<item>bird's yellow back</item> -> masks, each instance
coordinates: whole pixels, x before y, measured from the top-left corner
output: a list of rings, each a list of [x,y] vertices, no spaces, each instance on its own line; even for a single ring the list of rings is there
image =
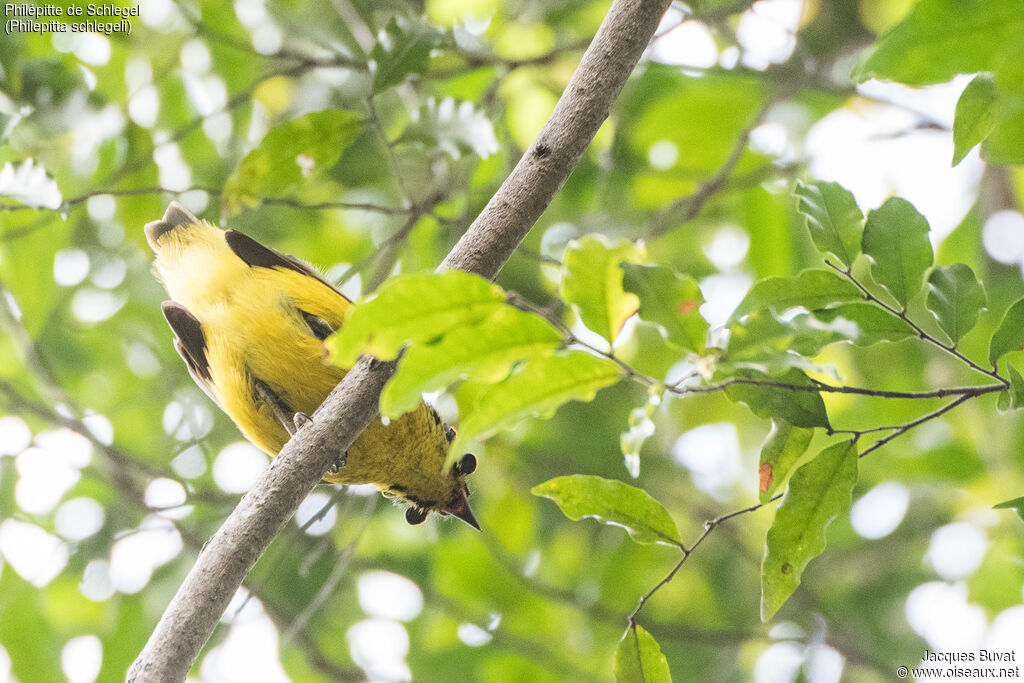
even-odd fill
[[[278,398],[290,418],[296,412],[311,416],[346,372],[327,362],[323,338],[342,325],[350,302],[309,265],[272,250],[239,233],[220,229],[172,203],[162,220],[146,225],[147,237],[156,255],[155,271],[174,303],[165,304],[164,311],[177,337],[176,344],[196,382],[215,400],[254,444],[274,456],[290,438],[279,413],[263,397],[268,394]],[[444,468],[451,432],[434,410],[422,402],[415,410],[385,425],[376,419],[345,454],[345,465],[325,479],[337,483],[373,483],[386,494],[411,503],[410,521],[420,521],[428,510],[455,515],[476,526],[465,500],[468,492],[460,466]]]

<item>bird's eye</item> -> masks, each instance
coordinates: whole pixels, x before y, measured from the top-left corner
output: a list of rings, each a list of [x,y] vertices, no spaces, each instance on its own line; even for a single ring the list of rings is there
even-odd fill
[[[405,516],[407,521],[410,525],[418,525],[425,521],[428,513],[426,509],[411,507],[406,510]]]
[[[458,463],[455,464],[456,473],[467,475],[473,473],[477,466],[476,456],[472,454],[465,454]]]

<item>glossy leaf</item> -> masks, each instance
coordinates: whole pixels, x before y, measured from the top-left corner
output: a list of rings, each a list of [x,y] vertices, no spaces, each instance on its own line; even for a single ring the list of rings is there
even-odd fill
[[[425,23],[403,16],[392,18],[378,36],[378,40],[371,51],[370,56],[373,61],[373,90],[378,92],[401,83],[411,74],[419,74],[426,70],[430,52],[440,41],[441,36]]]
[[[345,323],[341,329],[327,341],[333,362],[344,367],[350,366],[364,353],[386,360],[394,358],[405,344],[412,342],[429,342],[457,326],[475,324],[504,306],[504,295],[500,287],[478,276],[459,271],[449,271],[442,274],[401,275],[390,279],[370,298],[349,309]]]
[[[623,527],[634,541],[641,544],[660,544],[678,546],[681,542],[678,530],[667,510],[644,490],[618,481],[591,475],[568,475],[555,478],[533,487],[531,493],[554,501],[568,518],[577,521],[584,518],[593,518],[603,523]]]
[[[816,356],[827,345],[848,339],[845,333],[856,335],[857,331],[853,326],[840,323],[824,322],[808,314],[800,314],[781,320],[768,309],[761,309],[743,318],[742,322],[734,322],[729,325],[728,359],[733,362],[763,358],[782,352],[789,352],[808,357]]]
[[[875,305],[866,303],[851,303],[828,309],[814,311],[815,317],[833,324],[837,330],[844,330],[844,336],[858,346],[868,346],[882,341],[895,342],[908,338],[917,334],[904,321]],[[851,329],[844,329],[849,325]]]
[[[853,441],[844,441],[828,447],[794,473],[786,495],[776,513],[774,521],[767,535],[766,549],[762,567],[762,588],[761,617],[764,622],[771,619],[799,585],[802,574],[809,562],[824,551],[826,544],[826,529],[832,521],[849,510],[852,500],[852,490],[857,480],[858,453]]]
[[[814,434],[814,430],[797,427],[783,420],[772,419],[772,428],[761,448],[758,473],[759,483],[759,499],[761,503],[766,503],[775,495],[785,482],[792,468],[806,451]]]
[[[668,663],[657,642],[642,626],[635,624],[627,629],[615,652],[614,669],[616,683],[671,683],[672,679]]]
[[[506,305],[498,308],[488,317],[476,324],[456,327],[435,344],[419,344],[412,346],[402,358],[396,373],[383,390],[381,397],[381,414],[393,418],[416,407],[421,400],[422,393],[440,390],[460,379],[469,378],[486,382],[499,382],[507,377],[514,363],[552,352],[562,341],[562,334],[548,322],[536,314],[526,313]]]
[[[1024,349],[1024,297],[1014,303],[1006,310],[998,327],[990,340],[989,353],[989,362],[994,368],[1002,356],[1010,352]]]
[[[995,81],[990,74],[979,74],[965,88],[956,105],[953,129],[954,149],[952,165],[957,166],[970,150],[989,136],[996,124],[995,108],[997,95]]]
[[[451,454],[465,452],[464,444],[471,438],[475,438],[497,429],[511,427],[527,417],[549,417],[561,406],[571,400],[591,401],[599,389],[615,383],[622,377],[622,369],[611,360],[582,351],[570,351],[563,354],[534,358],[502,383],[487,387],[476,394],[474,405],[463,407],[460,402],[460,413],[463,417],[456,441],[450,449]]]
[[[805,217],[812,240],[820,252],[834,255],[843,266],[850,268],[860,251],[863,215],[851,193],[836,182],[820,182],[807,185],[799,181],[793,194],[798,198],[797,209]]]
[[[820,394],[816,391],[790,389],[779,385],[787,385],[812,387],[816,386],[805,373],[797,369],[793,369],[775,378],[756,371],[740,371],[736,376],[759,383],[736,383],[728,385],[725,391],[730,400],[746,404],[758,417],[782,419],[796,426],[808,428],[821,427],[829,428],[828,416]]]
[[[569,244],[564,257],[564,274],[562,282],[562,298],[576,308],[584,325],[601,335],[610,342],[614,342],[627,318],[637,312],[639,305],[638,295],[624,291],[621,263],[638,260],[642,254],[641,249],[629,241],[621,240],[613,244],[602,236],[589,235]]]
[[[919,0],[904,20],[883,35],[868,58],[853,74],[856,79],[863,81],[873,78],[898,81],[911,86],[945,82],[960,73],[974,73],[993,70],[995,64],[1013,49],[1014,42],[1024,31],[1024,6],[1016,0]]]
[[[997,404],[997,408],[999,412],[1004,413],[1024,407],[1024,378],[1012,364],[1007,364],[1007,373],[1009,381],[1009,386],[1003,391],[999,393]]]
[[[850,302],[861,301],[863,296],[859,289],[852,283],[830,270],[813,269],[803,271],[793,278],[768,278],[755,283],[733,314],[732,319],[745,315],[759,308],[769,308],[780,315],[794,308],[802,308],[808,311],[823,309]]]
[[[875,280],[889,291],[902,307],[906,307],[908,301],[919,292],[923,284],[924,274],[933,261],[933,251],[928,235],[930,229],[927,221],[907,200],[897,197],[891,197],[879,208],[868,213],[863,238],[863,251],[872,261],[871,272]]]
[[[972,270],[965,264],[959,263],[951,266],[937,266],[931,273],[928,280],[930,289],[927,299],[928,308],[933,312],[940,326],[955,344],[959,342],[962,337],[973,328],[986,303],[985,290],[977,280]]]
[[[692,278],[679,275],[670,268],[659,266],[645,266],[625,263],[621,265],[624,272],[623,286],[625,291],[636,295],[639,300],[639,318],[658,324],[669,341],[682,348],[697,353],[704,352],[708,325],[698,310],[705,300],[697,283]]]
[[[284,195],[333,167],[343,152],[356,138],[362,130],[364,124],[358,115],[351,111],[329,110],[307,114],[274,127],[265,136],[257,148],[248,153],[225,183],[222,198],[223,205],[231,216],[240,212],[243,207],[258,207],[264,197]]]
[[[990,162],[1011,165],[1024,165],[1024,64],[1019,57],[1024,51],[1024,33],[1020,33],[1014,42],[1007,44],[1002,61],[997,65],[995,72],[995,82],[997,90],[997,101],[995,107],[996,124],[982,144],[982,158]]]

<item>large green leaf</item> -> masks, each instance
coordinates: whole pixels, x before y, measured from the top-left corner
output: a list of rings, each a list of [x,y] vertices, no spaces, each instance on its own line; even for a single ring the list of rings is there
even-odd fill
[[[904,309],[908,301],[922,289],[924,272],[931,266],[933,259],[932,247],[928,237],[929,227],[927,220],[907,200],[897,197],[891,197],[879,208],[868,213],[863,238],[863,252],[872,259],[871,272],[876,281],[888,290]]]
[[[641,625],[633,624],[624,634],[615,652],[614,669],[616,683],[672,683],[671,674],[667,660],[655,639]]]
[[[827,345],[840,341],[853,340],[848,334],[855,336],[858,330],[850,324],[826,322],[808,314],[801,314],[780,319],[768,309],[761,309],[744,317],[741,322],[732,322],[728,327],[730,333],[727,351],[728,361],[757,360],[783,353],[791,353],[809,357],[815,356]]]
[[[1009,386],[999,394],[997,402],[997,410],[1002,413],[1008,412],[1014,410],[1024,407],[1024,378],[1016,368],[1011,364],[1007,364],[1007,373],[1009,380]]]
[[[223,204],[232,215],[240,212],[244,206],[258,207],[263,197],[285,195],[302,184],[322,175],[336,163],[344,149],[356,139],[364,124],[358,115],[351,111],[329,110],[307,114],[274,127],[266,135],[257,148],[248,153],[225,183],[222,198]]]
[[[418,344],[411,347],[403,357],[396,373],[383,390],[381,397],[381,414],[393,418],[414,408],[420,402],[422,393],[440,390],[460,379],[469,378],[486,382],[499,382],[507,377],[514,363],[550,352],[562,342],[562,333],[538,315],[520,311],[508,306],[500,306],[488,317],[476,324],[457,327],[449,332],[436,344]]]
[[[876,78],[917,85],[945,82],[957,74],[991,71],[1024,32],[1024,5],[1018,0],[919,0],[906,18],[878,40],[871,54],[853,74],[860,81]]]
[[[821,554],[826,545],[826,529],[833,520],[849,510],[852,498],[852,491],[857,479],[858,453],[853,440],[838,443],[828,447],[794,473],[785,498],[778,510],[767,536],[766,549],[762,567],[762,589],[761,618],[765,621],[771,619],[799,585],[802,573],[811,560]]]
[[[794,308],[800,307],[808,311],[829,308],[841,304],[863,300],[863,295],[855,285],[832,271],[819,269],[804,270],[793,278],[768,278],[755,283],[732,315],[733,320],[760,308],[769,308],[780,315]]]
[[[797,210],[805,216],[812,240],[819,251],[832,254],[847,268],[851,267],[860,251],[863,216],[852,194],[838,183],[830,182],[819,182],[808,185],[798,181],[794,194],[798,199]]]
[[[622,370],[614,361],[582,351],[570,351],[563,354],[534,358],[503,382],[475,392],[473,405],[464,407],[460,401],[460,413],[463,417],[457,439],[450,449],[451,454],[465,452],[464,444],[469,440],[499,428],[510,427],[530,416],[549,417],[562,405],[571,400],[592,400],[597,391],[618,381],[622,376]]]
[[[899,318],[875,305],[866,303],[849,303],[832,308],[813,311],[814,315],[821,320],[833,323],[834,329],[844,330],[843,320],[853,328],[844,332],[844,336],[858,346],[868,346],[883,341],[893,342],[903,340],[916,334],[910,326]]]
[[[623,283],[625,291],[635,294],[639,299],[639,315],[641,319],[656,323],[663,329],[668,340],[681,348],[698,353],[704,352],[708,325],[698,310],[705,300],[698,285],[692,278],[679,275],[670,268],[659,266],[646,266],[623,263],[624,278]]]
[[[772,419],[772,428],[761,448],[758,473],[759,481],[759,499],[761,503],[766,503],[772,498],[785,482],[791,469],[806,451],[814,434],[814,430],[797,427],[783,420]]]
[[[731,400],[745,404],[759,417],[782,419],[796,426],[808,428],[820,427],[829,428],[828,414],[818,391],[796,390],[777,385],[786,385],[812,387],[816,386],[804,372],[795,368],[778,377],[772,377],[760,372],[750,370],[737,373],[737,377],[758,383],[735,383],[727,386],[725,392]]]
[[[982,146],[982,156],[985,160],[996,163],[1019,165],[1024,164],[1024,64],[1019,56],[1024,52],[1024,32],[1013,45],[1008,46],[1007,54],[996,70],[995,77],[997,96],[995,116],[996,124]]]
[[[366,353],[385,360],[394,358],[405,344],[412,342],[429,342],[459,325],[475,324],[504,306],[504,294],[500,287],[478,276],[460,271],[449,271],[442,274],[418,274],[402,275],[391,278],[368,300],[362,302],[350,309],[343,327],[327,341],[333,362],[344,367],[354,364],[359,355]]]
[[[1024,297],[1013,303],[1006,311],[998,327],[991,338],[989,349],[989,362],[994,368],[1002,356],[1009,352],[1024,349]]]
[[[635,294],[624,291],[621,263],[638,260],[642,255],[642,250],[628,240],[621,240],[613,244],[601,235],[587,235],[569,244],[564,257],[564,276],[562,282],[562,297],[576,307],[584,325],[613,343],[627,318],[637,312],[639,301]]]
[[[954,145],[953,166],[957,165],[972,148],[989,136],[997,122],[995,114],[996,94],[995,80],[988,74],[979,74],[965,88],[956,105],[953,130]]]
[[[659,544],[679,546],[681,542],[678,530],[667,510],[644,490],[618,481],[591,475],[569,475],[555,478],[533,487],[530,493],[553,500],[567,517],[575,521],[587,517],[596,519],[603,523],[623,527],[634,541],[641,544]]]
[[[409,74],[425,72],[431,50],[440,42],[441,36],[433,29],[423,22],[406,16],[398,16],[390,19],[384,29],[379,33],[377,42],[371,51],[370,56],[373,61],[373,91],[378,92],[403,82]]]
[[[941,265],[934,268],[928,279],[930,289],[927,299],[927,306],[934,314],[940,326],[956,344],[975,324],[986,303],[986,296],[983,286],[979,283],[970,267],[961,263],[946,267]]]

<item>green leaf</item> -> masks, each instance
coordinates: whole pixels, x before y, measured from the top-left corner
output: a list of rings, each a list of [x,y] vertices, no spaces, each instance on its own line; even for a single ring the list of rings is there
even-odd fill
[[[615,683],[672,683],[671,672],[666,658],[655,639],[641,625],[635,624],[627,629],[616,650],[614,660]]]
[[[813,312],[814,316],[824,321],[833,323],[834,329],[841,330],[845,327],[843,321],[853,327],[844,332],[844,336],[858,346],[868,346],[882,341],[895,342],[915,335],[912,329],[899,318],[873,304],[863,303],[850,303],[830,309],[817,310]]]
[[[463,445],[471,439],[500,428],[509,428],[529,416],[549,417],[562,405],[571,400],[591,401],[598,390],[616,382],[622,377],[622,370],[614,361],[582,351],[570,351],[566,353],[532,359],[503,382],[475,392],[474,406],[460,405],[460,414],[464,416],[456,441],[450,449],[451,454],[465,452]]]
[[[643,250],[625,239],[611,245],[603,235],[588,235],[570,243],[565,253],[563,262],[564,274],[561,287],[563,299],[576,307],[584,325],[613,343],[625,321],[638,310],[639,300],[636,294],[626,292],[623,288],[623,270],[619,267],[622,262],[639,260]]]
[[[619,481],[591,475],[568,475],[554,478],[533,487],[530,492],[536,496],[545,497],[554,501],[568,518],[575,521],[585,518],[593,518],[603,523],[623,527],[635,542],[643,545],[656,544],[679,546],[681,542],[678,530],[667,510],[644,490]]]
[[[321,175],[335,165],[344,149],[356,139],[364,125],[360,117],[351,111],[329,110],[308,114],[276,126],[269,131],[257,148],[248,153],[225,183],[221,201],[231,215],[239,213],[244,206],[256,208],[264,197],[283,195]]]
[[[861,82],[873,78],[893,80],[910,85],[922,85],[945,82],[960,73],[975,73],[994,70],[995,64],[1010,50],[1014,40],[1024,33],[1024,5],[1017,0],[919,0],[903,20],[878,40],[871,54],[861,66],[854,71],[854,78]]]
[[[989,352],[989,362],[995,368],[1000,358],[1008,352],[1024,349],[1024,297],[1013,303],[1006,311],[997,329],[991,338]]]
[[[864,300],[862,293],[854,284],[829,270],[813,269],[801,272],[794,278],[767,278],[756,283],[741,302],[732,316],[733,320],[760,308],[769,308],[779,315],[798,307],[810,311],[828,308],[844,303]]]
[[[996,124],[987,139],[983,142],[981,156],[987,161],[1009,165],[1024,165],[1024,64],[1021,63],[1020,54],[1024,53],[1024,33],[1022,33],[1013,44],[1007,45],[1003,61],[995,68],[995,80],[997,91],[997,99],[995,109]]]
[[[705,301],[698,285],[692,278],[679,275],[670,268],[659,266],[646,266],[625,263],[621,264],[624,273],[623,284],[625,291],[637,295],[639,302],[639,318],[658,324],[670,342],[684,349],[703,354],[709,325],[699,312],[699,308]]]
[[[423,73],[427,67],[431,50],[440,42],[441,37],[438,33],[423,22],[404,16],[392,17],[378,36],[378,40],[371,51],[370,56],[374,63],[373,90],[378,93],[388,88],[402,83],[408,75],[415,73]]]
[[[460,325],[475,324],[504,306],[504,294],[500,287],[478,276],[460,271],[449,271],[442,274],[420,274],[400,275],[387,280],[372,297],[349,309],[344,326],[326,341],[333,362],[343,367],[351,366],[364,353],[385,360],[394,358],[405,344],[432,340]]]
[[[1024,519],[1024,497],[1020,497],[1014,499],[1008,500],[995,505],[992,509],[1014,509],[1023,521]]]
[[[772,428],[761,448],[758,474],[759,480],[759,499],[762,504],[768,502],[777,492],[786,480],[791,469],[806,451],[814,434],[814,430],[797,427],[783,420],[772,419]]]
[[[972,148],[989,136],[997,122],[995,114],[996,90],[995,80],[988,74],[979,74],[966,87],[960,97],[956,106],[953,129],[954,149],[952,165],[956,167]]]
[[[771,377],[761,372],[750,370],[742,370],[737,373],[737,378],[749,380],[756,383],[741,382],[728,385],[725,390],[727,397],[734,402],[744,403],[759,417],[784,419],[796,426],[808,428],[820,427],[829,428],[829,423],[824,404],[818,391],[794,390],[779,385],[817,387],[805,373],[797,369],[792,369],[779,377]]]
[[[924,273],[933,262],[933,251],[928,237],[929,227],[927,220],[907,200],[897,197],[891,197],[879,208],[868,213],[863,238],[863,252],[872,259],[871,272],[876,281],[888,290],[904,309],[908,301],[919,292],[923,285]]]
[[[1008,364],[1007,369],[1010,383],[1008,388],[998,394],[997,409],[1000,413],[1004,413],[1021,408],[1024,404],[1024,379],[1013,365]]]
[[[973,327],[986,304],[986,296],[983,286],[979,283],[970,267],[961,263],[946,267],[941,265],[934,268],[928,279],[930,289],[927,299],[927,306],[934,314],[940,326],[955,344]]]
[[[411,347],[401,359],[397,372],[384,388],[381,397],[381,415],[396,417],[416,407],[420,403],[422,393],[440,390],[460,379],[468,378],[493,383],[501,381],[507,377],[514,363],[551,352],[562,342],[562,334],[548,322],[536,314],[522,312],[509,306],[502,306],[477,324],[461,326],[451,330],[436,344],[418,344]]]
[[[843,332],[856,334],[857,330],[853,326],[822,321],[808,314],[801,314],[781,320],[768,309],[761,309],[743,318],[742,322],[734,322],[729,325],[729,340],[726,354],[730,362],[762,359],[782,353],[790,353],[810,357],[817,355],[827,345],[848,339]]]
[[[863,216],[852,194],[838,183],[830,182],[820,182],[807,185],[798,181],[794,194],[798,199],[797,210],[806,217],[807,226],[812,240],[820,252],[833,254],[843,266],[850,268],[860,251]]]
[[[828,447],[794,473],[784,500],[767,535],[766,549],[762,567],[762,589],[761,617],[764,622],[772,618],[799,585],[802,573],[810,561],[822,553],[826,545],[826,529],[833,520],[849,510],[852,498],[852,490],[857,480],[858,454],[853,441],[844,441]]]

